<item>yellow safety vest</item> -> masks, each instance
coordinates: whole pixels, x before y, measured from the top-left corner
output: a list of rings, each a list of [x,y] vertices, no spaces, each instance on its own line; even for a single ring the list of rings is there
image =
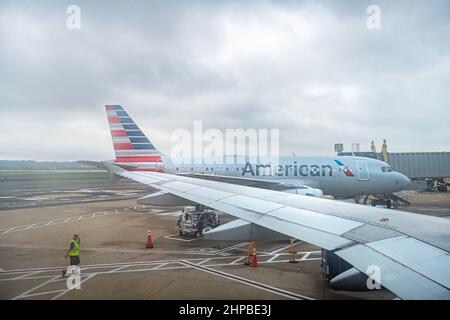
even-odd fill
[[[78,256],[79,254],[79,247],[80,247],[77,241],[73,240],[71,240],[71,244],[73,243],[74,244],[73,249],[69,252],[69,256]]]

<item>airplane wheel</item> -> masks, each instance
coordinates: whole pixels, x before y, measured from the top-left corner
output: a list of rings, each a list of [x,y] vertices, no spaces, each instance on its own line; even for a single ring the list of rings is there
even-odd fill
[[[211,227],[207,227],[202,230],[202,235],[203,235],[207,232],[213,229],[209,228]]]
[[[386,202],[387,209],[388,208],[392,208],[392,202],[389,198]]]

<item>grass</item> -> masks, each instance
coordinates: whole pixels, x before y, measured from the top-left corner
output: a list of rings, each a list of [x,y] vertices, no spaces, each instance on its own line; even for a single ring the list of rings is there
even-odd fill
[[[3,181],[24,181],[47,180],[58,180],[99,179],[109,179],[110,175],[107,171],[99,170],[0,170],[0,183]]]

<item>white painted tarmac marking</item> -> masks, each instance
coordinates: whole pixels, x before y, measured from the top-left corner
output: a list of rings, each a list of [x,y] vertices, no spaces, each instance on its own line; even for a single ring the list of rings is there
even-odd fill
[[[62,292],[51,298],[50,300],[56,300],[63,296],[64,295],[68,292],[74,289],[67,289]],[[81,281],[80,280],[80,285],[96,276],[95,272],[94,274],[90,274],[88,277]]]
[[[11,232],[15,232],[28,230],[42,227],[55,225],[69,222],[78,221],[84,218],[93,218],[101,216],[111,215],[124,213],[125,214],[142,214],[138,213],[128,212],[127,208],[123,208],[124,211],[120,211],[117,209],[113,211],[107,212],[109,211],[103,211],[95,212],[91,214],[86,214],[78,216],[74,216],[63,219],[57,219],[46,222],[41,222],[30,225],[16,226],[8,229],[4,228],[0,229],[0,234],[6,234]],[[179,212],[171,212],[169,213],[164,213],[164,215],[171,215],[178,216],[182,214]],[[158,210],[155,212],[159,212],[163,210]]]
[[[311,254],[312,253],[308,252],[306,253],[302,256],[300,260],[306,260]]]
[[[296,253],[299,255],[302,254],[319,254],[322,252],[320,251],[300,251]],[[283,253],[278,253],[278,255],[291,255],[291,253],[290,252],[287,252]]]
[[[174,216],[181,215],[181,213],[179,212],[175,212],[171,211],[171,212],[158,213],[155,215],[160,216],[166,216],[170,215]]]
[[[248,242],[243,242],[241,243],[227,247],[224,248],[219,250],[212,251],[212,253],[217,254],[221,254],[225,252],[230,251],[234,249],[239,249],[239,247],[241,247],[245,245],[248,245]]]
[[[228,273],[210,268],[193,264],[189,261],[183,260],[183,263],[195,269],[209,273],[215,275],[237,282],[256,288],[295,300],[315,300],[309,297],[298,294],[285,290],[268,285],[264,284],[245,278]]]
[[[245,256],[243,256],[231,262],[231,264],[237,264],[237,263],[247,257]]]
[[[323,258],[310,258],[306,259],[300,259],[303,261],[309,261],[320,260]]]
[[[169,264],[170,263],[164,263],[160,264],[150,270],[156,270],[161,268]]]
[[[23,296],[23,298],[27,298],[37,296],[45,295],[55,293],[61,292],[65,290],[66,289],[61,289],[57,290],[54,290],[50,291],[40,292],[32,294],[29,294],[25,296]]]
[[[200,238],[186,239],[177,238],[174,236],[180,236],[177,234],[174,234],[170,235],[164,236],[164,238],[173,240],[187,242],[191,242],[199,239]]]
[[[109,268],[128,267],[142,265],[152,265],[164,263],[177,263],[181,261],[180,259],[169,259],[167,260],[150,260],[146,261],[126,262],[110,263],[102,264],[84,265],[80,267],[84,270],[99,268]],[[4,275],[20,273],[40,272],[51,271],[60,271],[61,267],[59,266],[57,267],[31,268],[27,269],[23,269],[7,270],[0,273],[0,275]],[[183,261],[190,261],[194,263],[194,261],[202,261],[206,259],[201,257],[197,258],[183,259]],[[226,258],[227,259],[232,259],[241,260],[247,257],[245,256],[231,256]],[[208,261],[221,260],[225,259],[225,258],[223,257],[212,257],[210,258],[206,258],[210,260]],[[312,252],[300,252],[304,254],[310,254],[318,252],[313,250]],[[319,260],[322,258],[310,258],[306,260]],[[287,260],[280,260],[272,262],[285,261],[289,261]],[[233,264],[232,263],[222,264],[224,265]],[[0,280],[12,280],[10,279],[0,279]],[[183,252],[178,252],[179,254],[183,254]],[[262,257],[266,257],[264,254]],[[283,254],[279,254],[280,256]]]
[[[53,277],[47,281],[44,282],[21,294],[13,298],[12,299],[12,300],[16,300],[27,296],[27,295],[33,291],[38,289],[50,283],[60,277],[62,277],[59,275],[54,277]]]
[[[162,209],[151,209],[149,210],[153,213],[157,213],[158,212],[165,211]]]
[[[202,264],[207,262],[211,260],[211,258],[207,258],[203,260],[198,263],[197,265],[202,265]]]
[[[81,266],[82,270],[99,267],[108,267],[129,266],[144,265],[151,264],[155,264],[173,262],[175,263],[181,261],[178,259],[171,259],[167,260],[154,260],[134,262],[124,262],[104,264],[84,265]],[[46,267],[42,268],[19,269],[9,270],[1,274],[8,274],[28,272],[35,271],[49,271],[60,270],[62,267]],[[189,261],[198,260],[202,260],[205,258],[193,258]],[[216,259],[223,259],[221,258],[213,258]],[[177,253],[182,253],[181,251]]]
[[[280,256],[276,254],[274,255],[269,259],[268,258],[267,262],[271,262],[278,258]]]
[[[152,267],[157,263],[149,263],[143,264],[135,263],[123,265],[117,269],[117,264],[110,266],[114,270],[105,271],[87,272],[85,270],[103,268],[107,268],[108,266],[100,265],[92,265],[90,268],[82,267],[82,277],[88,277],[80,283],[82,283],[90,279],[96,275],[101,275],[139,272],[143,272],[165,270],[171,270],[191,268],[191,264],[200,268],[222,267],[231,266],[236,260],[230,263],[223,263],[204,265],[200,266],[194,262],[199,260],[204,261],[200,258],[194,258],[196,259],[184,260],[176,260],[160,262],[156,267]],[[29,294],[34,290],[39,289],[47,284],[67,280],[59,275],[55,277],[52,275],[46,275],[48,276],[27,277],[20,279],[16,279],[19,281],[37,279],[49,279],[49,280],[38,286],[16,297],[18,299],[47,294],[51,292],[42,292],[33,294]],[[290,260],[279,260],[271,262],[263,261],[259,264],[274,263],[286,263]],[[57,296],[51,299],[57,299],[69,291],[70,290],[64,290]],[[131,267],[141,266],[150,266],[146,268],[123,270]],[[260,288],[268,285],[257,283],[257,287]],[[217,258],[211,258],[211,260],[224,259],[217,256]],[[252,280],[242,278],[245,283]],[[178,264],[178,266],[166,266],[170,264]],[[321,258],[313,258],[310,260],[321,260]],[[241,277],[230,275],[234,278],[241,278]],[[221,271],[210,269],[215,271],[214,274]],[[52,270],[59,273],[60,269],[56,270]],[[239,257],[240,260],[246,257]]]
[[[281,251],[283,251],[289,249],[291,246],[291,244],[290,244],[286,246],[278,249],[271,252],[269,253],[271,254],[275,254]],[[297,244],[301,242],[297,240],[294,243],[295,246]]]
[[[138,269],[126,270],[121,270],[114,273],[118,273],[135,272],[141,272],[152,271],[157,270],[155,271],[162,270],[171,270],[187,268],[189,267],[182,265],[184,266],[169,267],[163,268],[159,268],[159,269],[155,267],[153,268]],[[105,274],[109,272],[107,272],[99,272],[96,274]]]
[[[154,260],[131,262],[108,263],[104,264],[86,265],[82,266],[83,269],[117,267],[124,266],[129,267],[127,266],[147,265],[163,263],[176,263],[180,261],[179,259],[170,259],[168,260]],[[60,266],[56,267],[32,268],[7,270],[0,270],[0,275],[4,275],[22,273],[39,272],[61,270]],[[192,255],[212,255],[214,254],[203,252],[163,251],[152,251],[155,253],[181,254]],[[320,253],[322,251],[315,251],[303,252],[297,252],[304,255],[301,260],[310,261],[322,259],[320,258],[307,258],[312,254]],[[236,260],[229,264],[235,263],[247,257],[245,256],[229,256],[228,259],[236,258]],[[198,257],[200,258],[190,258],[189,261],[193,261],[204,260],[205,258]],[[225,259],[222,257],[212,257],[208,260],[220,260]],[[290,253],[279,253],[278,256],[290,255]],[[94,250],[103,251],[103,249],[98,249],[92,248],[83,250]],[[141,252],[145,250],[132,250],[129,252]],[[0,281],[9,281],[12,279],[0,279]],[[113,250],[111,251],[116,251],[116,249],[105,249],[104,251]],[[0,247],[12,247],[7,245],[0,245]],[[270,262],[288,261],[290,260],[279,260],[277,261],[272,261]],[[34,248],[39,246],[29,246],[27,247]],[[269,255],[260,255],[260,257],[265,257]]]
[[[35,274],[42,272],[43,271],[33,271],[35,272],[26,273],[20,276],[18,276],[14,278],[10,279],[13,280],[17,280],[25,278],[27,278],[27,277],[32,275]]]
[[[0,282],[5,282],[15,280],[30,280],[41,279],[45,279],[53,277],[53,275],[43,275],[41,276],[24,277],[20,279],[9,278],[1,279],[0,278]],[[28,276],[28,274],[26,275]]]
[[[108,271],[101,271],[95,272],[96,275],[117,274],[123,273],[138,272],[143,272],[163,270],[169,270],[182,269],[191,268],[188,266],[184,265],[169,267],[159,267],[159,264],[158,266],[150,268],[133,269],[127,270],[120,270],[116,271],[112,270]],[[45,276],[39,276],[27,278],[19,279],[17,280],[25,280],[46,279],[51,278],[54,276],[52,275],[49,275]],[[68,279],[66,278],[60,278],[62,279],[57,279],[51,282],[63,281],[65,281]],[[214,265],[210,265],[213,266],[226,266],[229,264],[216,264]],[[84,272],[82,276],[88,276],[92,274],[92,273],[87,272],[89,273]],[[125,269],[131,266],[125,266],[124,269]],[[170,264],[174,264],[176,263],[172,263]],[[6,282],[6,279],[2,279],[5,280]],[[57,276],[60,277],[62,276]]]
[[[1,230],[5,230],[0,232],[0,234],[6,234],[12,232],[24,231],[32,229],[35,229],[48,226],[56,225],[80,220],[84,218],[94,218],[100,216],[104,216],[110,214],[114,214],[121,213],[116,210],[117,211],[108,213],[107,211],[97,212],[95,213],[69,217],[65,219],[57,219],[46,222],[41,222],[29,225],[17,226],[7,229],[8,230],[0,229]]]
[[[13,227],[9,229],[3,232],[3,233],[7,233],[19,227]]]
[[[116,272],[121,270],[124,269],[128,268],[130,266],[128,265],[124,266],[122,266],[118,268],[116,268],[110,271],[110,273]]]

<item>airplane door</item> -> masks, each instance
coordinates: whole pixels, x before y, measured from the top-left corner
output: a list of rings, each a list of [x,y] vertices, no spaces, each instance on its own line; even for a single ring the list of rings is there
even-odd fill
[[[367,161],[363,160],[356,160],[358,171],[358,180],[369,180],[369,171]]]

